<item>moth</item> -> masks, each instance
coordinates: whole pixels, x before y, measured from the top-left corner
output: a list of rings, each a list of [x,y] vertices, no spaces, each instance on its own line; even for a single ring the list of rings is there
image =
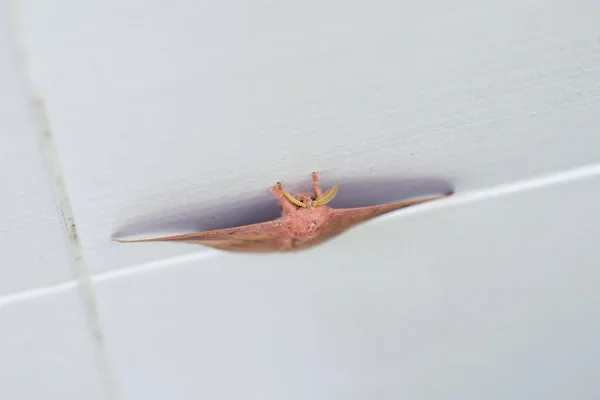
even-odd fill
[[[193,243],[228,251],[257,253],[297,251],[318,245],[359,223],[395,210],[449,196],[450,194],[380,205],[354,208],[332,208],[326,205],[336,196],[340,183],[336,184],[324,194],[320,187],[317,172],[312,172],[312,185],[314,193],[301,193],[293,196],[278,183],[270,190],[278,200],[282,210],[282,216],[274,220],[237,227],[141,240],[116,240],[124,243],[166,241],[173,241]]]

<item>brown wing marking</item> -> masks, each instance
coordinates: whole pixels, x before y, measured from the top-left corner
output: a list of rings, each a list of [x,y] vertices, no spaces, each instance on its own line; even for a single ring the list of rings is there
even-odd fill
[[[265,222],[237,227],[163,237],[137,240],[117,240],[118,242],[127,243],[152,242],[159,241],[176,241],[188,243],[198,244],[223,250],[238,252],[262,252],[281,251],[286,246],[282,238],[282,230],[280,220],[274,220]]]

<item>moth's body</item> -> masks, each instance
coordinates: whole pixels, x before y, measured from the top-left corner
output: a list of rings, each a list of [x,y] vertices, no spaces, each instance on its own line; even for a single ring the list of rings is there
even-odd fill
[[[301,193],[293,196],[284,190],[280,183],[271,188],[271,191],[279,201],[282,208],[282,216],[275,220],[239,227],[144,240],[118,240],[122,242],[179,241],[194,243],[229,251],[240,252],[267,252],[278,251],[283,252],[303,249],[317,245],[359,223],[377,216],[397,209],[443,197],[439,196],[428,198],[367,207],[339,209],[330,208],[326,204],[332,200],[336,195],[339,183],[324,194],[318,184],[318,174],[312,173],[314,193]]]
[[[332,209],[324,204],[319,206],[295,207],[292,209],[283,209],[282,217],[277,220],[281,227],[283,232],[279,237],[279,242],[282,249],[291,250],[303,248],[306,243],[310,244],[320,236],[323,230],[323,227],[327,225],[333,214]],[[298,199],[311,195],[305,194],[299,194],[294,197]]]

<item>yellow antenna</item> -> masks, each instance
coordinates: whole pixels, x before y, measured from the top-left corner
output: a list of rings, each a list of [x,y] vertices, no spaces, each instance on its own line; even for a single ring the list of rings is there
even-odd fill
[[[327,192],[322,196],[316,199],[312,204],[315,205],[324,205],[328,203],[335,198],[336,195],[341,182],[335,185]]]
[[[306,204],[300,201],[293,197],[290,193],[283,189],[281,189],[284,196],[294,204],[300,207],[305,207],[306,209],[307,205]]]

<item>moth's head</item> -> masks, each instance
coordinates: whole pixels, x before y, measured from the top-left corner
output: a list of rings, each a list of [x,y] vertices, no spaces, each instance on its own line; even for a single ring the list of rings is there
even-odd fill
[[[335,185],[326,193],[316,198],[316,194],[306,193],[300,193],[295,196],[293,196],[288,192],[283,189],[279,183],[276,187],[272,188],[272,190],[279,198],[279,192],[298,208],[310,208],[324,205],[328,203],[335,197],[338,188],[340,184],[339,183]]]
[[[300,194],[296,194],[295,198],[301,202],[306,205],[306,208],[309,208],[314,205],[312,204],[315,199],[314,195],[313,195],[309,193],[298,193]]]

